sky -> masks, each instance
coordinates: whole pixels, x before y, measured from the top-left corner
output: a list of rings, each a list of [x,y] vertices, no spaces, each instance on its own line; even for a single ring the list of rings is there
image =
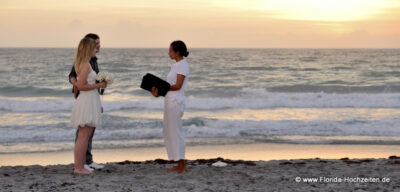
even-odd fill
[[[39,0],[0,0],[0,47],[76,47],[82,37],[88,33],[96,33],[100,35],[102,48],[161,48],[168,47],[173,40],[183,40],[191,48],[400,48],[400,0],[168,0]]]

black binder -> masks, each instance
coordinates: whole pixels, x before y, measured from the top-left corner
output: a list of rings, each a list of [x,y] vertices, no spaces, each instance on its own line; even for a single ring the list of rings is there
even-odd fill
[[[150,92],[152,92],[152,87],[156,87],[158,90],[158,95],[166,97],[165,96],[170,89],[170,85],[169,83],[154,75],[149,73],[147,73],[143,78],[141,84],[141,88]]]

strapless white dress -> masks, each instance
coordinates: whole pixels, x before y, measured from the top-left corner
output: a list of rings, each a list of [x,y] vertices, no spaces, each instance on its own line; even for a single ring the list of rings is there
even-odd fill
[[[92,127],[99,127],[101,124],[101,103],[100,96],[97,88],[89,91],[80,91],[78,98],[74,102],[72,111],[71,124],[72,128],[78,128],[78,126],[83,127],[86,125]],[[88,84],[95,84],[96,82],[95,78],[97,74],[92,70],[89,74],[87,78]]]

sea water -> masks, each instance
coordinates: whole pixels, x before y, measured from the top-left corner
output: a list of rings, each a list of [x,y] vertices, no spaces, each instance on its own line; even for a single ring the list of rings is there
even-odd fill
[[[340,144],[400,144],[400,49],[189,49],[190,54],[187,60],[190,67],[189,81],[185,89],[186,106],[183,118],[183,128],[187,145],[212,145],[246,143]],[[75,48],[0,48],[0,154],[15,153],[60,151],[73,149],[76,129],[69,125],[74,100],[68,76],[73,64]],[[101,97],[104,109],[102,126],[96,128],[93,149],[116,149],[121,148],[163,146],[162,132],[163,104],[163,97],[155,98],[148,92],[139,88],[143,74],[151,73],[165,79],[174,61],[169,58],[167,49],[120,49],[102,48],[97,56],[100,70],[110,73],[114,76],[114,83],[108,87]]]

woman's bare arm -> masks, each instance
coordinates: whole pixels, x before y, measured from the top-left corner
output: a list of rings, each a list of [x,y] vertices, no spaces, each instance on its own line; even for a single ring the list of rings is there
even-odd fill
[[[172,85],[169,90],[172,91],[176,91],[181,89],[184,81],[185,77],[184,75],[179,74],[178,73],[177,78],[176,84]]]
[[[80,72],[78,75],[79,79],[78,77],[77,88],[81,91],[87,91],[99,88],[105,88],[107,83],[103,82],[95,84],[88,84],[87,80],[87,76],[88,76],[90,72],[90,68],[89,64],[84,64],[86,65],[82,65],[81,68]]]

